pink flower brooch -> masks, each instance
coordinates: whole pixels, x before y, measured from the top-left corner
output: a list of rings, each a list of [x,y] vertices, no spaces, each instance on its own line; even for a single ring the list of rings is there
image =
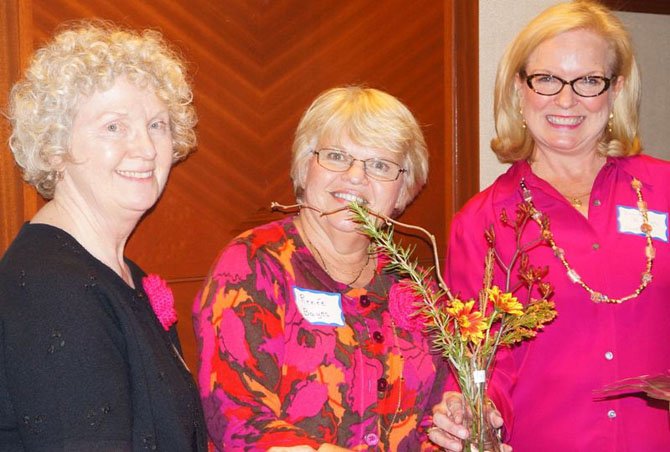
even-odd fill
[[[164,329],[168,331],[173,324],[177,321],[177,313],[174,306],[174,297],[171,289],[161,277],[155,274],[151,274],[143,278],[142,283],[145,291],[149,299],[150,304],[153,310]]]

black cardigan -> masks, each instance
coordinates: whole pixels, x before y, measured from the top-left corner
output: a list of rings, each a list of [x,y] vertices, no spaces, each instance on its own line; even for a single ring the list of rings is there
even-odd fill
[[[94,451],[123,450],[206,451],[206,433],[199,396],[191,375],[178,356],[179,345],[174,325],[168,333],[160,325],[142,288],[141,279],[145,274],[133,263],[127,260],[137,289],[130,288],[117,274],[86,251],[72,236],[57,228],[42,224],[25,224],[0,262],[0,450],[5,451]]]

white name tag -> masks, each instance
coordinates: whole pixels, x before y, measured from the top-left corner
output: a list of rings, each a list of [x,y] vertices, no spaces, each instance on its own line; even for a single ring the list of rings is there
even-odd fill
[[[617,214],[618,228],[619,232],[633,234],[641,236],[646,235],[640,229],[643,222],[642,215],[637,208],[621,206],[617,206]],[[654,211],[648,210],[648,217],[649,223],[652,227],[651,234],[652,238],[667,242],[668,240],[668,213]]]
[[[296,305],[303,318],[312,324],[317,325],[345,326],[341,300],[341,294],[337,293],[323,292],[295,287],[293,288]]]

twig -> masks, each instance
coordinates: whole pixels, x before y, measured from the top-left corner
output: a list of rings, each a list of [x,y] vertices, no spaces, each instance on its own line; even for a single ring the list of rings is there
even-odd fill
[[[453,298],[450,290],[443,279],[439,262],[439,257],[436,240],[435,236],[423,227],[401,222],[393,219],[387,216],[371,210],[365,209],[369,214],[380,219],[387,225],[392,224],[407,229],[415,230],[424,234],[430,241],[433,255],[433,259],[435,266],[435,272],[439,287],[444,291],[450,299]],[[350,204],[349,206],[325,212],[320,209],[305,203],[300,203],[289,205],[283,205],[276,202],[272,202],[270,208],[273,210],[279,210],[284,211],[299,210],[305,208],[313,210],[317,212],[322,216],[330,215],[345,210],[350,210]]]

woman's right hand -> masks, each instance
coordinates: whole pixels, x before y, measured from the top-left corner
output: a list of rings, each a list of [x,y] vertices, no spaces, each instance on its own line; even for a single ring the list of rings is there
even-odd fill
[[[451,391],[443,394],[442,401],[433,407],[433,426],[429,430],[429,439],[449,452],[460,452],[464,449],[462,441],[468,438],[470,433],[468,429],[463,425],[466,409],[462,394]],[[489,422],[493,428],[500,428],[503,426],[503,419],[500,413],[492,405],[487,414]],[[512,452],[512,447],[503,444],[499,447],[501,452]]]

